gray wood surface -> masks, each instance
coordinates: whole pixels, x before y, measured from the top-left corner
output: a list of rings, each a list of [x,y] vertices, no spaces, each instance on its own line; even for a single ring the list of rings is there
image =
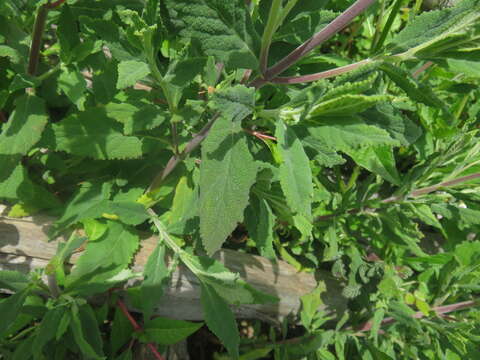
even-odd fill
[[[276,304],[239,306],[232,308],[238,318],[256,318],[276,323],[290,314],[296,315],[300,307],[300,297],[312,291],[317,285],[317,281],[325,287],[322,297],[323,302],[322,309],[333,315],[341,315],[346,306],[346,299],[342,297],[340,285],[327,272],[307,273],[299,273],[288,263],[281,261],[273,263],[264,258],[230,250],[222,250],[217,253],[215,257],[257,289],[276,296],[281,300]],[[0,204],[0,270],[17,270],[25,273],[37,268],[43,268],[55,253],[58,243],[65,240],[60,238],[48,243],[46,232],[53,219],[42,215],[18,219],[6,217],[7,210],[5,206]],[[179,266],[173,275],[166,293],[158,302],[156,314],[186,320],[203,320],[203,315],[200,302],[200,288],[196,277],[186,268]],[[157,242],[157,237],[149,237],[141,241],[141,247],[135,257],[133,268],[137,271],[141,271]],[[73,255],[70,261],[74,264],[80,253]]]

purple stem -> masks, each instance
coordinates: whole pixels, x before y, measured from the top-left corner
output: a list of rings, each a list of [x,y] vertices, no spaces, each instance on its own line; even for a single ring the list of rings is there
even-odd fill
[[[271,80],[272,83],[281,84],[292,84],[310,82],[316,81],[322,79],[333,77],[353,70],[361,66],[372,62],[372,59],[366,59],[359,62],[336,68],[317,73],[307,75],[287,77],[277,77]]]
[[[330,23],[311,38],[298,47],[288,55],[266,71],[263,77],[258,79],[251,83],[251,86],[258,88],[271,80],[277,75],[284,71],[322,43],[327,40],[340,31],[354,19],[358,15],[363,12],[366,8],[372,4],[375,0],[357,0],[354,4],[347,9]]]

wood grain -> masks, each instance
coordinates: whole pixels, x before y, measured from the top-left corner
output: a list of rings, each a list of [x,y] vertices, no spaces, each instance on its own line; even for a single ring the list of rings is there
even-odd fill
[[[290,314],[296,315],[300,307],[300,297],[312,291],[317,285],[317,281],[324,286],[325,290],[322,295],[323,304],[321,308],[331,315],[342,314],[346,307],[346,300],[341,294],[340,285],[327,272],[318,272],[317,274],[299,273],[287,263],[282,261],[275,263],[261,257],[229,250],[221,250],[214,256],[231,270],[240,274],[242,278],[259,290],[276,296],[281,300],[276,304],[239,306],[232,308],[238,318],[257,318],[276,323]],[[16,270],[26,273],[34,269],[44,267],[55,253],[58,243],[65,240],[61,238],[48,242],[47,231],[53,219],[42,215],[18,219],[10,218],[5,215],[7,210],[5,206],[0,204],[0,270]],[[165,294],[158,302],[155,314],[186,320],[203,320],[203,315],[200,303],[200,289],[197,278],[185,267],[179,266],[174,273]],[[132,265],[135,270],[141,272],[158,239],[152,236],[144,239]],[[73,265],[80,254],[73,255],[70,261]]]

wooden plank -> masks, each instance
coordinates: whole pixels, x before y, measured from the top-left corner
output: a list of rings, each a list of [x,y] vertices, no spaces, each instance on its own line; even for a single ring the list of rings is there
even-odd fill
[[[264,258],[230,250],[222,250],[217,253],[215,257],[231,270],[240,274],[242,278],[259,290],[277,296],[280,300],[278,304],[256,305],[245,305],[232,308],[238,318],[257,318],[273,322],[277,322],[290,314],[297,314],[300,307],[300,296],[310,292],[317,286],[317,280],[323,283],[326,289],[322,296],[323,304],[322,309],[331,314],[341,314],[346,307],[346,300],[341,294],[341,289],[338,283],[326,272],[317,272],[317,274],[299,273],[288,263],[281,261],[273,263]],[[65,240],[59,239],[48,243],[47,230],[52,222],[51,218],[40,215],[26,218],[16,219],[5,216],[6,207],[0,204],[0,270],[17,270],[25,273],[37,268],[43,268],[55,253],[58,243]],[[156,314],[180,319],[193,320],[203,320],[203,315],[200,303],[200,289],[197,278],[185,267],[179,266],[174,273],[164,296],[159,300]],[[159,240],[155,237],[149,237],[142,240],[140,249],[135,257],[133,268],[137,271],[141,272],[149,256]],[[80,254],[77,254],[70,259],[73,265]]]

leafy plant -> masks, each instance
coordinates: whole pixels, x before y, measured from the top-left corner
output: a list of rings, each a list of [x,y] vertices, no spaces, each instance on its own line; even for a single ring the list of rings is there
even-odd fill
[[[0,120],[0,197],[12,205],[9,216],[18,217],[43,212],[57,217],[50,235],[71,234],[45,268],[26,275],[15,271],[0,271],[0,287],[13,293],[1,301],[0,348],[5,358],[62,358],[74,354],[87,358],[131,358],[131,337],[147,345],[159,360],[162,350],[194,333],[202,324],[154,317],[155,307],[174,268],[181,263],[198,278],[206,326],[220,339],[230,358],[321,359],[400,359],[477,358],[480,333],[478,305],[480,244],[476,236],[480,223],[478,127],[480,0],[462,0],[453,7],[418,14],[422,2],[364,0],[335,2],[298,0],[248,1],[191,0],[97,1],[88,0],[21,2],[7,1],[0,3]],[[236,229],[249,234],[240,251],[257,253],[274,261],[279,258],[304,271],[327,269],[342,283],[350,309],[336,320],[319,311],[323,286],[302,298],[301,320],[303,335],[294,337],[287,327],[255,342],[241,339],[231,307],[240,304],[275,303],[276,297],[259,292],[211,256],[223,247],[239,247],[231,240]],[[142,275],[129,266],[140,245],[140,231],[156,232],[160,239]],[[128,290],[128,299],[143,313],[143,324],[133,317],[114,289],[140,275],[144,282]],[[90,295],[109,293],[109,300],[99,307],[88,302]],[[72,269],[65,263],[79,248],[85,249]],[[445,315],[459,309],[469,309],[456,315]],[[114,315],[108,314],[109,305],[115,305]]]

